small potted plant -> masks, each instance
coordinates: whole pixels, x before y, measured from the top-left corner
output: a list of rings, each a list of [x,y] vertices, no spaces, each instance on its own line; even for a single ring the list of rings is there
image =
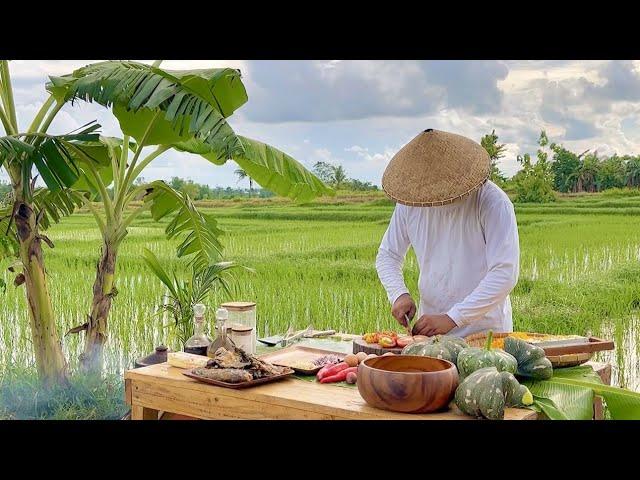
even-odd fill
[[[242,268],[249,271],[254,271],[233,262],[218,262],[199,269],[190,268],[186,269],[189,273],[186,279],[178,276],[175,270],[170,273],[162,267],[157,257],[149,250],[145,249],[143,256],[145,262],[157,278],[164,284],[168,291],[161,305],[161,312],[167,312],[172,318],[172,333],[182,346],[194,334],[193,315],[193,306],[199,303],[204,303],[207,297],[220,288],[229,296],[233,294],[231,270],[238,268]]]

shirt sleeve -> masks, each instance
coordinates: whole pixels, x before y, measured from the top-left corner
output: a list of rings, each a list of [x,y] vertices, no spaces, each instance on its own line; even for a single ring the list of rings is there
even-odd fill
[[[482,202],[480,208],[480,221],[485,235],[486,249],[487,273],[474,290],[463,300],[452,307],[447,314],[459,327],[470,324],[482,317],[506,298],[517,283],[519,272],[519,241],[516,218],[512,203],[506,198],[497,196],[492,199]]]
[[[405,284],[402,271],[405,257],[410,245],[410,241],[408,236],[406,218],[406,210],[403,205],[397,204],[393,213],[387,230],[383,237],[378,252],[376,260],[376,267],[379,278],[387,293],[389,301],[393,304],[399,296],[409,292]]]

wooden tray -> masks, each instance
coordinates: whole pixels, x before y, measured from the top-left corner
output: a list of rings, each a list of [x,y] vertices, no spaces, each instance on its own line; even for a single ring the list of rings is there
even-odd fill
[[[227,388],[238,389],[246,388],[265,383],[267,383],[279,380],[289,376],[295,373],[295,370],[289,368],[282,373],[277,375],[273,375],[268,377],[264,377],[241,383],[232,383],[224,382],[201,376],[194,373],[193,370],[182,372],[185,376],[192,378],[201,382]]]
[[[391,352],[395,354],[400,354],[404,348],[387,348],[383,347],[376,343],[368,343],[361,338],[353,340],[353,353],[364,352],[370,354],[383,355],[384,353]]]
[[[614,349],[615,345],[613,341],[608,341],[589,336],[589,342],[580,344],[564,346],[541,346],[545,352],[553,367],[559,368],[580,365],[590,360],[595,352]],[[471,346],[483,347],[486,341],[487,333],[478,333],[465,337],[465,341]],[[509,333],[493,333],[493,339],[508,337]],[[543,337],[544,334],[526,332],[533,337]]]
[[[298,345],[293,346],[284,348],[275,352],[264,354],[259,356],[260,359],[268,362],[274,365],[288,367],[299,373],[306,375],[314,375],[323,367],[317,367],[313,369],[303,369],[293,366],[295,363],[303,361],[312,361],[326,355],[335,355],[342,360],[346,355],[345,353]]]

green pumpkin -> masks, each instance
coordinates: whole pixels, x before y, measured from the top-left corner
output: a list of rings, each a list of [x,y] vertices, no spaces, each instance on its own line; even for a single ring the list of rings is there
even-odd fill
[[[529,405],[533,404],[533,396],[526,386],[520,385],[515,377],[509,372],[500,372],[494,367],[487,367],[475,371],[465,378],[456,389],[454,401],[456,405],[462,412],[473,416],[495,420],[504,419],[504,407],[516,407]]]
[[[475,371],[487,367],[494,366],[499,371],[505,371],[515,375],[518,364],[515,357],[501,349],[491,349],[491,345],[494,333],[490,331],[484,348],[474,347],[465,348],[459,353],[456,364],[461,378],[464,378]]]
[[[506,337],[504,343],[504,350],[516,358],[517,362],[517,369],[516,374],[520,376],[532,378],[538,380],[543,380],[550,379],[553,375],[553,368],[543,349],[519,339],[512,337]]]
[[[462,338],[445,335],[436,335],[423,342],[419,342],[408,345],[402,350],[402,354],[407,355],[429,356],[450,361],[455,364],[457,360],[459,352],[468,347],[467,343]]]

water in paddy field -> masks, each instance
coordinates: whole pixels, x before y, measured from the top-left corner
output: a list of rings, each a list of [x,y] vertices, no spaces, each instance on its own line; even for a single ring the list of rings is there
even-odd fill
[[[594,357],[594,361],[607,362],[612,365],[612,384],[640,392],[640,317],[633,317],[630,321],[625,323],[617,322],[613,324],[609,323],[603,326],[603,336],[608,339],[613,339],[616,348],[612,351],[598,352]]]

